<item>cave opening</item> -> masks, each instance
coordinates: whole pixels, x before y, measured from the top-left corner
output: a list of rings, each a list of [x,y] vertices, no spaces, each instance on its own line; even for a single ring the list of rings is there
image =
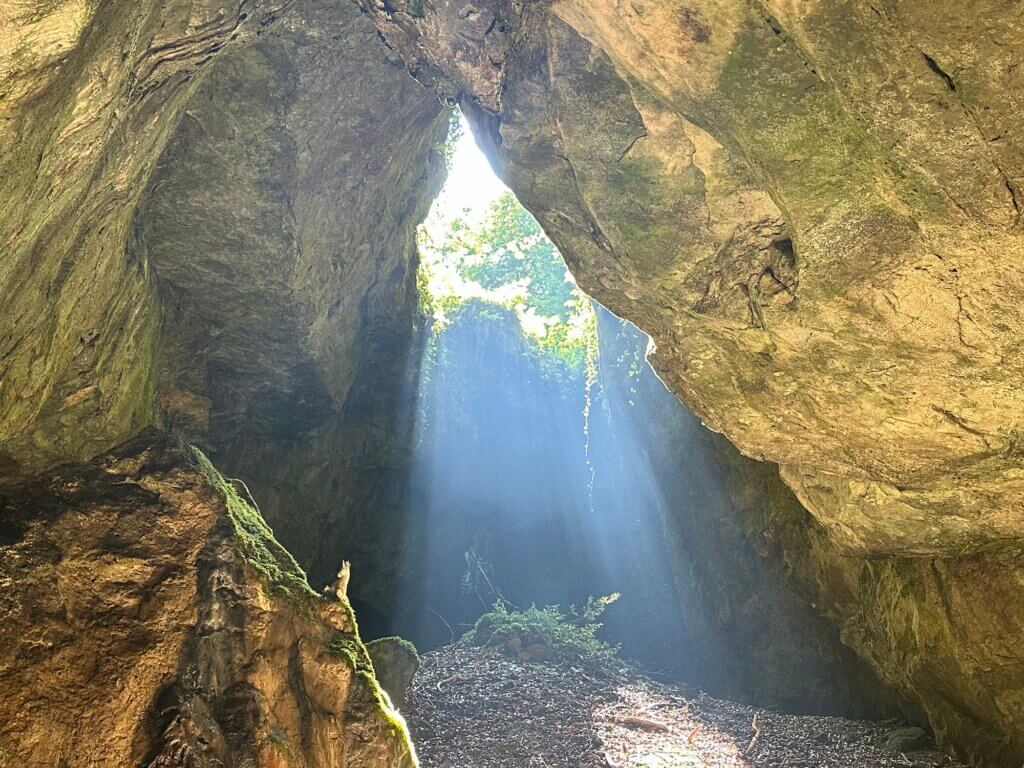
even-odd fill
[[[573,752],[601,761],[592,736],[638,765],[683,766],[699,751],[708,765],[746,764],[759,739],[758,715],[746,705],[770,706],[778,712],[892,717],[900,711],[791,582],[767,524],[803,525],[776,476],[749,471],[733,448],[717,437],[669,391],[648,362],[652,339],[581,292],[553,241],[494,172],[461,113],[454,113],[445,150],[448,178],[418,231],[418,340],[406,367],[403,421],[412,423],[398,491],[390,500],[394,528],[379,548],[389,574],[355,572],[349,595],[383,681],[396,692],[426,766],[446,766],[471,757],[488,765],[549,765],[538,754],[558,761]],[[696,690],[725,698],[691,720],[677,704]],[[411,641],[420,655],[416,676],[397,679],[401,645],[394,636]],[[595,682],[588,669],[612,675],[616,683]],[[637,738],[635,728],[655,730],[652,738]],[[796,718],[772,724],[804,728]]]
[[[680,441],[667,442],[674,424],[689,416],[647,365],[648,337],[586,296],[575,283],[554,243],[496,175],[475,141],[466,119],[456,110],[447,145],[448,178],[419,231],[419,301],[425,336],[414,382],[415,423],[402,519],[401,563],[388,616],[357,603],[365,634],[406,636],[422,651],[455,642],[497,605],[513,611],[556,605],[568,612],[604,598],[600,640],[621,649],[621,656],[656,674],[678,677],[696,662],[679,648],[685,632],[673,568],[686,568],[666,547],[666,526],[672,527],[667,500],[685,498],[695,467],[679,472],[687,453]]]

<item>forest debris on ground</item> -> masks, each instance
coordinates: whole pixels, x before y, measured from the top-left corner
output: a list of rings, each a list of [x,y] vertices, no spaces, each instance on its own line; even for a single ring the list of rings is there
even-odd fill
[[[849,720],[837,717],[787,715],[717,699],[685,688],[655,682],[638,673],[604,671],[584,665],[561,663],[523,664],[497,650],[448,645],[425,655],[407,699],[406,715],[424,768],[745,768],[967,768],[934,748],[904,753],[885,747],[887,737],[899,725]],[[458,676],[459,685],[438,688],[438,684]]]

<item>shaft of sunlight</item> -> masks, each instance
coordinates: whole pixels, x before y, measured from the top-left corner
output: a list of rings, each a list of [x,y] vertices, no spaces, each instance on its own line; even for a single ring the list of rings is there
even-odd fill
[[[461,115],[449,146],[449,177],[419,234],[423,310],[433,319],[416,378],[416,425],[403,531],[405,541],[392,630],[411,638],[423,650],[455,640],[499,598],[514,606],[582,604],[590,595],[623,594],[605,616],[609,639],[653,666],[665,666],[678,650],[678,597],[664,541],[661,516],[668,496],[677,494],[647,462],[642,433],[629,420],[656,421],[652,408],[629,400],[636,383],[629,378],[645,371],[646,337],[591,302],[577,287],[554,245],[496,176]],[[607,327],[616,345],[609,361],[599,361],[598,327]]]

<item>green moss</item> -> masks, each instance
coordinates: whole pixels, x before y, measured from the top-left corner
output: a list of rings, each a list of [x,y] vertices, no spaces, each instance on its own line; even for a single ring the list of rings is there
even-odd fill
[[[336,658],[347,661],[355,672],[367,672],[373,675],[373,667],[363,643],[355,633],[349,633],[337,632],[328,643],[328,648],[331,654]]]
[[[278,729],[272,729],[268,736],[268,740],[270,743],[279,754],[289,760],[294,758],[294,752],[289,743],[286,736]]]
[[[717,97],[704,107],[727,125],[731,149],[749,160],[769,193],[795,230],[810,229],[805,223],[813,221],[816,237],[812,244],[804,240],[804,258],[813,258],[831,266],[838,290],[847,274],[866,265],[848,263],[849,244],[873,237],[886,244],[879,252],[899,253],[914,230],[914,224],[891,205],[891,196],[920,195],[924,179],[903,178],[893,173],[883,151],[862,126],[845,111],[835,93],[803,61],[795,44],[774,34],[766,22],[751,18],[739,35],[719,76]]]
[[[305,573],[287,550],[275,539],[272,531],[258,510],[241,498],[201,451],[194,449],[196,457],[206,478],[224,497],[229,519],[234,529],[235,541],[239,553],[250,567],[258,574],[268,594],[291,603],[304,616],[311,616],[314,612],[314,601],[320,598],[309,586]]]
[[[360,679],[376,702],[391,734],[406,740],[412,752],[412,741],[405,720],[394,708],[389,698],[379,684],[369,655],[365,645],[360,638],[353,619],[353,627],[356,631],[350,633],[336,632],[328,643],[328,650],[336,658],[349,664],[356,677]]]
[[[257,509],[241,498],[238,494],[200,450],[193,448],[196,458],[205,477],[224,496],[229,519],[233,525],[238,552],[259,576],[268,594],[291,603],[302,616],[311,617],[315,615],[315,601],[321,599],[309,586],[304,572],[286,549],[279,543]],[[359,636],[355,614],[347,600],[338,603],[347,613],[351,632],[335,632],[328,643],[328,650],[334,657],[347,662],[374,700],[391,735],[405,740],[412,754],[412,744],[405,721],[395,710],[377,681],[369,654]]]
[[[419,657],[419,652],[413,643],[406,639],[396,635],[393,635],[377,639],[371,642],[377,643],[388,642],[396,644],[411,655],[418,659]]]

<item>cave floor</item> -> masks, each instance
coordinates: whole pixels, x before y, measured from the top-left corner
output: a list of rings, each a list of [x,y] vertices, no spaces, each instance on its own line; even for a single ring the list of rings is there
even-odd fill
[[[408,696],[405,710],[423,768],[686,768],[702,766],[757,768],[861,768],[962,766],[926,743],[914,744],[915,732],[894,721],[866,722],[834,717],[785,715],[717,699],[687,688],[659,683],[633,672],[607,673],[565,664],[522,664],[497,651],[450,646],[425,654]]]

